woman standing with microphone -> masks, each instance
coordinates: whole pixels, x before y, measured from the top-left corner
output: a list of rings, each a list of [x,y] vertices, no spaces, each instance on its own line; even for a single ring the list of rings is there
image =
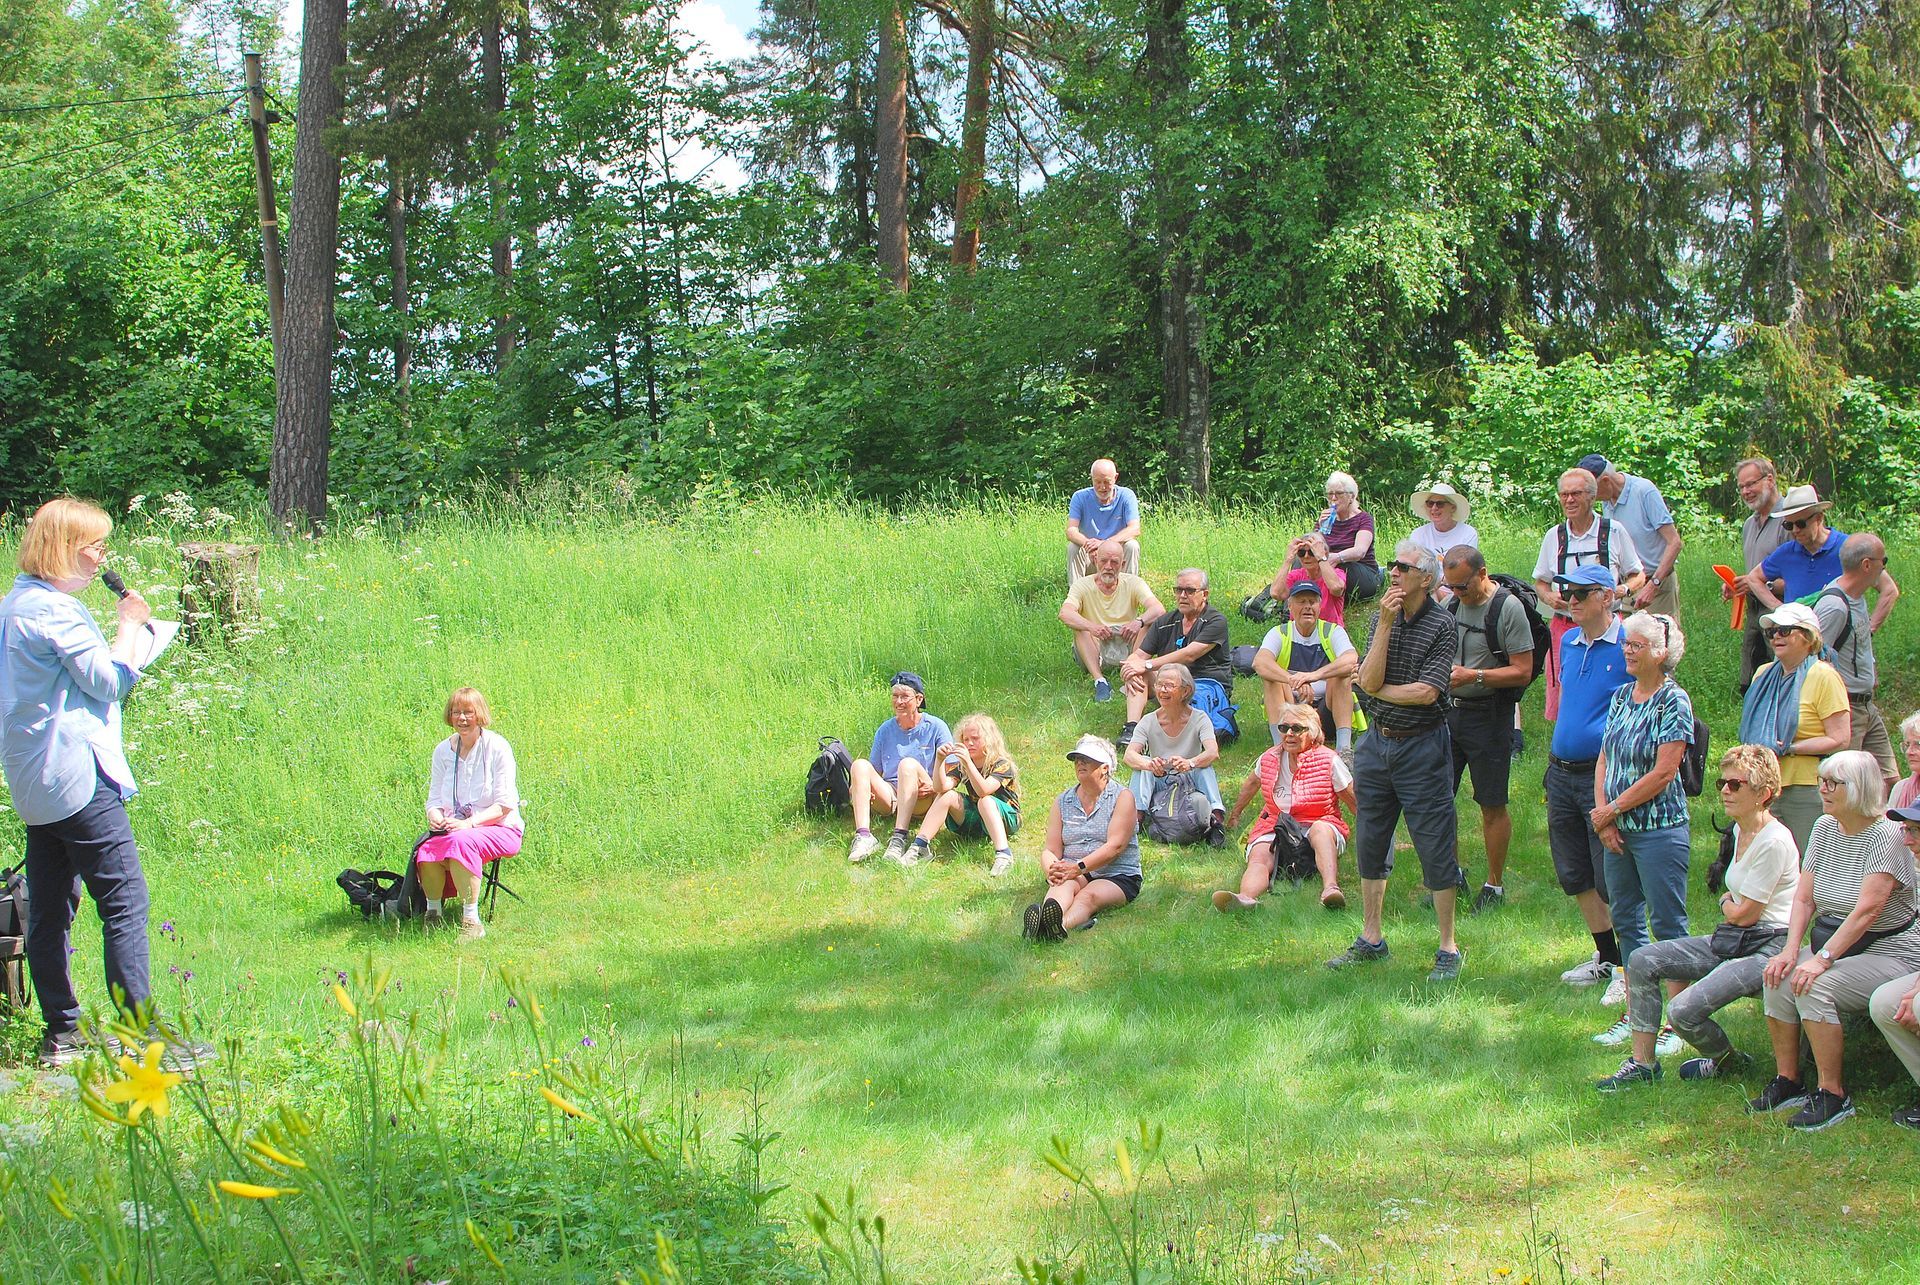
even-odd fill
[[[118,628],[110,645],[78,596],[104,565],[111,521],[105,511],[80,500],[60,497],[39,507],[27,526],[17,557],[21,573],[0,605],[0,757],[14,806],[26,827],[26,876],[29,894],[26,952],[36,997],[47,1027],[38,1052],[42,1062],[57,1067],[86,1053],[68,963],[70,930],[83,884],[95,903],[103,928],[106,979],[116,1005],[130,1016],[149,999],[148,890],[124,804],[137,790],[121,744],[121,701],[142,675],[135,663],[141,628],[151,616],[149,605],[136,593],[126,592],[117,602]]]

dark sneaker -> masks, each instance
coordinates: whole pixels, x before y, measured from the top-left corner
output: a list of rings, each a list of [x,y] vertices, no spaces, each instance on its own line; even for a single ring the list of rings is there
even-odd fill
[[[1037,902],[1029,905],[1026,909],[1023,916],[1023,939],[1036,941],[1041,939],[1039,931],[1042,903]]]
[[[1123,756],[1132,739],[1137,726],[1137,721],[1129,721],[1124,723],[1120,733],[1116,738],[1114,743],[1119,753]]]
[[[1645,1084],[1657,1083],[1663,1076],[1662,1068],[1657,1061],[1651,1066],[1644,1065],[1629,1056],[1615,1073],[1594,1083],[1597,1091],[1604,1093],[1618,1092]]]
[[[1206,845],[1211,848],[1219,849],[1225,847],[1227,840],[1222,818],[1216,817],[1210,821],[1205,837]]]
[[[1920,1102],[1907,1107],[1896,1109],[1891,1116],[1892,1123],[1896,1126],[1912,1130],[1920,1130]]]
[[[1093,687],[1093,698],[1096,703],[1104,703],[1112,699],[1112,689],[1108,680],[1103,677],[1095,680]]]
[[[1427,977],[1428,982],[1438,982],[1456,980],[1460,975],[1463,952],[1457,951],[1436,950],[1434,964]]]
[[[1058,942],[1066,940],[1067,932],[1063,923],[1063,913],[1060,903],[1049,898],[1040,904],[1038,936],[1041,941]]]
[[[1499,907],[1504,902],[1504,891],[1483,884],[1471,907],[1471,913],[1477,915],[1487,910]]]
[[[1802,1131],[1820,1131],[1839,1123],[1856,1114],[1850,1095],[1835,1094],[1822,1089],[1815,1092],[1809,1102],[1788,1121],[1790,1127]]]
[[[92,1044],[77,1030],[45,1035],[38,1046],[38,1060],[44,1068],[58,1068],[67,1066],[84,1059],[91,1050]]]
[[[1680,1066],[1679,1075],[1682,1080],[1693,1081],[1735,1077],[1742,1074],[1752,1067],[1754,1059],[1749,1055],[1736,1050],[1716,1058],[1700,1057],[1689,1059]]]
[[[1800,1082],[1776,1075],[1763,1090],[1759,1096],[1749,1101],[1749,1111],[1757,1113],[1774,1112],[1786,1109],[1804,1107],[1810,1100],[1810,1093]]]
[[[1353,943],[1342,953],[1325,961],[1328,968],[1339,969],[1354,965],[1381,961],[1389,957],[1390,951],[1384,940],[1376,944],[1368,942],[1362,937],[1356,937]]]

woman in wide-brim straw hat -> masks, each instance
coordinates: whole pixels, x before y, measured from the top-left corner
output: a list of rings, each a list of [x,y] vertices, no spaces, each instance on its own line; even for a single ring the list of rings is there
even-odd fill
[[[1442,559],[1451,548],[1463,545],[1479,547],[1478,531],[1468,523],[1471,501],[1444,481],[1434,483],[1412,495],[1408,506],[1415,517],[1424,520],[1423,525],[1415,528],[1409,538]]]

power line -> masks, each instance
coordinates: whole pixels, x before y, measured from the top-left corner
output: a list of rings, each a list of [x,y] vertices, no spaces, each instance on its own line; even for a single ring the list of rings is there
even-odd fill
[[[80,175],[65,183],[0,209],[0,219],[54,197],[156,152],[168,140],[162,139],[151,146],[128,154]],[[189,130],[222,113],[217,111],[184,123],[185,130]]]
[[[230,94],[244,92],[244,87],[232,87],[221,89],[194,91],[113,99],[84,100],[0,107],[0,114],[20,113],[67,109],[115,106]]]
[[[0,171],[34,165],[63,156],[124,142],[149,134],[175,128],[190,127],[214,116],[223,114],[232,107],[230,102],[213,111],[201,116],[168,121],[120,136],[100,138],[44,153],[28,159],[0,163]]]

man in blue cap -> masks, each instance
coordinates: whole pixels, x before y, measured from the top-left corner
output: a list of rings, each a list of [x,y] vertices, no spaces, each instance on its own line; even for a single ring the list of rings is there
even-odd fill
[[[1254,672],[1261,680],[1272,743],[1280,745],[1280,732],[1273,713],[1281,704],[1296,703],[1315,707],[1322,721],[1323,738],[1351,767],[1354,706],[1353,680],[1359,665],[1358,653],[1343,626],[1320,619],[1323,592],[1318,581],[1304,580],[1294,585],[1287,597],[1288,622],[1268,631],[1253,659]]]
[[[1577,904],[1596,947],[1592,959],[1562,973],[1562,980],[1578,987],[1623,977],[1621,955],[1610,914],[1604,874],[1604,848],[1590,821],[1595,799],[1594,778],[1610,698],[1621,685],[1630,681],[1614,607],[1618,583],[1612,569],[1602,565],[1572,567],[1555,578],[1556,590],[1570,611],[1573,626],[1558,642],[1562,688],[1544,780],[1550,851],[1559,885]]]
[[[1628,532],[1648,577],[1629,600],[1631,608],[1666,614],[1678,620],[1679,610],[1676,563],[1683,544],[1673,514],[1654,482],[1619,470],[1603,455],[1596,453],[1581,458],[1577,467],[1594,474],[1602,517],[1618,522]]]
[[[885,855],[902,864],[910,864],[908,828],[914,816],[924,813],[938,794],[947,788],[944,773],[936,763],[938,747],[954,743],[954,736],[942,719],[925,712],[926,699],[923,679],[912,671],[900,671],[889,680],[894,716],[879,726],[874,735],[869,756],[853,762],[851,773],[851,802],[856,831],[849,853],[850,862],[862,863],[880,846],[868,825],[874,804],[893,814],[893,830]]]

